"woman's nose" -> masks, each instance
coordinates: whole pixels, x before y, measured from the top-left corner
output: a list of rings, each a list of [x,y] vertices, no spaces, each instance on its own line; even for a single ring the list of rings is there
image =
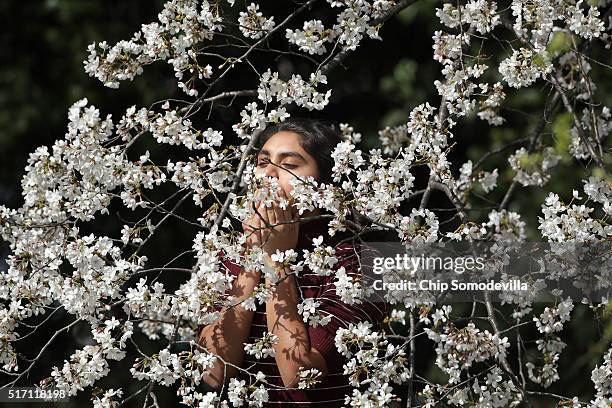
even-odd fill
[[[278,178],[277,168],[278,167],[271,163],[268,163],[266,166],[265,171],[265,175],[268,176]]]

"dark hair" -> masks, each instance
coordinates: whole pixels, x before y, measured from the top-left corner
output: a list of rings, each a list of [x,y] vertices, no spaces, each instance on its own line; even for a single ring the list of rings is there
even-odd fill
[[[341,133],[334,124],[320,120],[304,118],[290,118],[285,121],[270,126],[259,133],[258,144],[260,149],[270,137],[279,132],[283,131],[294,132],[300,136],[300,146],[313,157],[317,164],[319,172],[319,183],[331,184],[332,180],[332,170],[334,161],[331,155],[337,144],[343,140]]]

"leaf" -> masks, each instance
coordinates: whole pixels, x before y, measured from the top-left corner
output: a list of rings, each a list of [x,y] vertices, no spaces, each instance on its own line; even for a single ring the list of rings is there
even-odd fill
[[[551,39],[546,48],[549,53],[554,56],[562,54],[570,50],[571,40],[569,34],[563,31],[558,31],[553,34]]]
[[[555,144],[554,147],[556,153],[562,157],[564,161],[571,160],[571,157],[569,153],[569,146],[571,142],[571,137],[570,130],[572,123],[572,117],[567,111],[556,116],[553,121],[552,128],[554,135]]]

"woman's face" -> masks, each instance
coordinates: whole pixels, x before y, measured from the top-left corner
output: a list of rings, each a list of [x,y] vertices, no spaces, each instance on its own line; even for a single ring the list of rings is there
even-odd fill
[[[300,136],[296,133],[288,131],[281,131],[272,135],[266,142],[258,154],[256,173],[276,178],[288,198],[290,198],[290,194],[292,187],[289,181],[295,176],[292,173],[300,177],[304,177],[311,176],[318,180],[319,176],[318,166],[314,158],[301,147],[300,142]]]

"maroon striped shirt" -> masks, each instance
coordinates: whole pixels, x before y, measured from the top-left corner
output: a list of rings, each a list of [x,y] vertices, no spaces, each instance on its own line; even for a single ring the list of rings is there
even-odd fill
[[[242,367],[254,374],[261,370],[266,376],[266,380],[270,385],[266,386],[269,398],[266,407],[296,407],[311,406],[326,403],[330,406],[342,406],[345,396],[352,394],[352,387],[348,382],[348,376],[343,374],[343,364],[348,360],[335,348],[335,336],[339,327],[347,328],[350,322],[370,321],[374,326],[374,330],[379,330],[379,326],[387,313],[387,306],[381,296],[375,297],[375,302],[365,299],[359,304],[348,305],[337,295],[334,283],[335,276],[318,276],[306,267],[299,273],[297,279],[302,299],[314,298],[322,304],[318,308],[323,318],[329,314],[332,320],[324,326],[312,327],[305,323],[308,333],[311,347],[316,348],[325,358],[328,370],[328,374],[322,381],[308,389],[289,389],[284,387],[274,356],[258,359],[245,353]],[[323,235],[325,244],[334,246],[338,260],[333,269],[345,268],[347,275],[357,278],[364,273],[360,268],[365,261],[365,257],[372,255],[374,251],[356,246],[350,243],[336,244],[327,234],[327,221],[323,219],[300,225],[300,236],[296,249],[301,258],[301,249],[311,249],[311,239]],[[253,319],[248,343],[253,343],[268,330],[264,304],[258,304]],[[225,259],[224,264],[233,275],[238,275],[241,267]],[[247,385],[254,381],[254,377],[250,377],[241,371],[236,378],[245,381]],[[366,279],[364,285],[370,284]]]

